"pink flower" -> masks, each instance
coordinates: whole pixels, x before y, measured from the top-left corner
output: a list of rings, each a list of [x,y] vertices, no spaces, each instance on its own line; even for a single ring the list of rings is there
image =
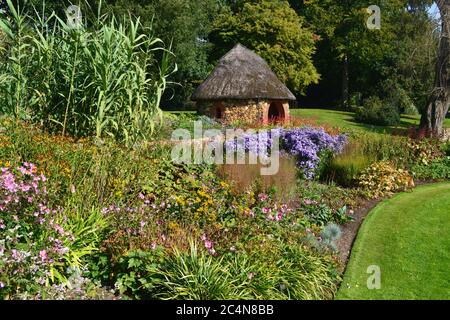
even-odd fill
[[[264,214],[267,214],[271,212],[271,209],[266,207],[265,206],[262,210]]]
[[[259,200],[262,201],[266,201],[268,199],[268,195],[263,193],[262,193],[258,195]]]
[[[214,256],[215,254],[216,256],[216,250],[213,248],[212,248],[208,250],[209,253]]]
[[[207,239],[206,235],[204,234],[203,234],[200,239],[202,240],[200,241],[206,241]]]
[[[248,275],[248,277],[250,280],[254,278],[253,277],[255,276],[255,273],[253,272],[249,272]]]
[[[278,221],[282,220],[283,216],[284,215],[280,212],[276,215],[275,220]]]
[[[157,246],[156,242],[152,242],[151,245],[151,249],[154,250],[155,250]]]
[[[209,240],[207,240],[204,242],[205,248],[210,249],[212,249],[213,245],[213,242]]]
[[[39,257],[40,257],[42,262],[46,261],[48,257],[47,254],[46,250],[41,250],[39,253]]]

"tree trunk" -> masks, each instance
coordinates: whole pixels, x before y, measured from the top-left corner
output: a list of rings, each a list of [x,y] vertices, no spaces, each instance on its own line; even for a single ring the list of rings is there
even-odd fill
[[[345,54],[343,59],[343,63],[342,68],[343,66],[342,75],[342,105],[344,109],[349,109],[349,73],[348,58],[347,54]]]
[[[422,114],[420,125],[420,129],[425,131],[426,134],[431,137],[440,137],[444,134],[443,127],[443,123],[449,110],[450,102],[450,28],[450,0],[437,0],[436,3],[439,9],[441,18],[441,31],[438,56],[436,66],[435,88],[430,96],[428,103]]]

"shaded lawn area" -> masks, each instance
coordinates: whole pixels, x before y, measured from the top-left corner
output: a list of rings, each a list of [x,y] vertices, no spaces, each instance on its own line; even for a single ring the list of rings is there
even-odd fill
[[[345,275],[337,295],[337,299],[450,299],[450,187],[450,183],[437,184],[422,186],[409,193],[398,194],[391,199],[384,201],[371,212],[362,225],[357,237]],[[379,265],[381,272],[381,288],[369,290],[367,286],[368,277],[367,268],[372,265]]]
[[[414,125],[418,125],[420,121],[420,116],[402,115],[400,124],[394,127],[382,126],[376,126],[367,124],[359,123],[354,120],[354,113],[352,112],[340,111],[328,109],[291,109],[291,115],[296,117],[312,119],[318,122],[318,124],[325,124],[347,130],[362,130],[370,132],[383,133],[390,133],[396,129],[407,129]],[[446,119],[444,123],[444,127],[450,127],[450,119]]]

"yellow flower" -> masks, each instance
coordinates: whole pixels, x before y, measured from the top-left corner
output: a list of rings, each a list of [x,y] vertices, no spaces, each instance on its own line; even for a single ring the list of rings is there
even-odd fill
[[[172,221],[170,223],[169,221],[168,227],[170,230],[175,231],[179,229],[179,225],[176,222]]]
[[[229,186],[227,183],[222,181],[223,182],[220,182],[221,187],[224,188],[228,188]]]

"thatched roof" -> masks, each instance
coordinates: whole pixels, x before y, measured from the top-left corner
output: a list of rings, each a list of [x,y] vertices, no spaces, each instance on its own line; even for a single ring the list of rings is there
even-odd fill
[[[285,100],[296,100],[296,98],[288,88],[278,79],[265,60],[241,44],[237,44],[236,46],[221,58],[217,66],[209,76],[204,83],[199,86],[192,96],[192,100],[196,101],[203,100],[225,100],[229,99],[234,100],[262,99]]]

